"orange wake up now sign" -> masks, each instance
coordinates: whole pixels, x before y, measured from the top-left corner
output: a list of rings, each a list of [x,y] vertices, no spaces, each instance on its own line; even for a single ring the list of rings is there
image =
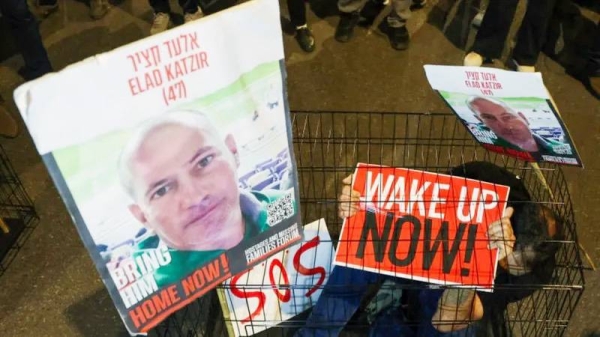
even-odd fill
[[[497,266],[497,249],[488,248],[487,228],[495,221],[501,219],[507,203],[509,187],[460,177],[408,169],[387,167],[360,163],[353,176],[352,188],[361,193],[360,209],[354,216],[345,219],[335,257],[335,264],[393,276],[444,285],[449,284],[470,286],[492,290]]]

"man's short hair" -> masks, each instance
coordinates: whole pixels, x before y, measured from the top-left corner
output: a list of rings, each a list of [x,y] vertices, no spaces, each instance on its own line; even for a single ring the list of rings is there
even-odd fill
[[[471,96],[466,100],[466,104],[472,112],[477,114],[482,112],[480,110],[475,107],[475,102],[482,100],[490,102],[497,105],[501,106],[511,113],[516,114],[507,104],[502,101],[491,98],[479,96]]]
[[[159,116],[144,122],[137,127],[125,145],[120,155],[118,163],[119,178],[122,186],[131,198],[135,199],[135,197],[132,180],[134,175],[131,173],[130,162],[131,158],[139,149],[141,145],[146,139],[150,133],[154,131],[158,128],[167,125],[177,125],[189,127],[193,129],[208,129],[220,136],[219,131],[205,114],[201,112],[192,110],[177,110]]]
[[[545,268],[547,262],[553,259],[559,248],[559,243],[555,242],[562,239],[563,235],[563,220],[551,209],[541,204],[532,201],[516,206],[511,222],[516,240],[514,249],[523,252],[524,264],[536,274],[536,269]]]

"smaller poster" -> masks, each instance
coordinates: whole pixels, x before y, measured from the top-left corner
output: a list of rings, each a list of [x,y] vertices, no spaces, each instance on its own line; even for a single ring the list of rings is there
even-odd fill
[[[471,179],[410,169],[386,167],[359,163],[353,177],[352,188],[361,194],[360,210],[353,216],[345,219],[336,252],[334,264],[414,280],[443,285],[460,285],[476,287],[482,290],[492,291],[497,267],[497,250],[488,248],[487,229],[495,221],[501,219],[507,204],[509,187]]]
[[[488,150],[504,154],[527,161],[546,162],[578,166],[583,166],[573,141],[553,101],[544,84],[540,73],[524,73],[490,68],[426,65],[425,69],[427,77],[433,89],[437,91],[478,142]]]
[[[324,219],[320,219],[305,226],[303,230],[304,236],[303,242],[292,246],[285,250],[280,252],[258,265],[242,273],[235,276],[224,283],[224,287],[219,288],[219,295],[226,320],[230,337],[250,336],[265,330],[297,315],[312,307],[318,299],[331,271],[334,254],[334,248]]]

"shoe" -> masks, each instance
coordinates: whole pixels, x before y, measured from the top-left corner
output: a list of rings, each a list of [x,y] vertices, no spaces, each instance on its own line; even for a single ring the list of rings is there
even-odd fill
[[[530,66],[520,65],[519,64],[515,59],[512,59],[509,64],[509,68],[510,68],[519,72],[531,72],[531,73],[535,72],[535,68],[534,66]]]
[[[475,52],[469,52],[465,57],[463,63],[464,66],[477,67],[481,67],[483,63],[483,57],[479,54]]]
[[[370,27],[381,12],[385,7],[385,3],[377,0],[368,0],[360,12],[359,20],[357,24],[362,27]]]
[[[358,22],[360,16],[359,12],[352,12],[350,13],[341,13],[340,20],[336,29],[335,35],[335,39],[339,42],[348,42],[352,37],[354,28]]]
[[[38,12],[43,18],[47,17],[58,10],[59,9],[58,0],[36,0],[35,4]]]
[[[35,78],[35,77],[30,70],[29,70],[25,67],[20,67],[17,71],[17,72],[24,80],[29,81]]]
[[[25,81],[31,81],[40,77],[51,71],[46,71],[42,72],[38,71],[34,71],[24,66],[18,69],[17,72]]]
[[[532,73],[536,72],[535,67],[533,66],[524,66],[518,65],[515,61],[516,66],[516,70],[519,72],[527,72]]]
[[[110,6],[107,0],[90,0],[90,15],[93,19],[98,20],[104,17],[108,12],[110,8]]]
[[[536,71],[534,66],[517,66],[517,71],[520,72],[528,72],[532,73]]]
[[[427,3],[427,0],[412,0],[412,3],[410,8],[411,10],[420,9],[424,8]]]
[[[169,27],[170,23],[171,23],[170,16],[168,13],[164,13],[160,12],[159,13],[155,13],[154,17],[150,31],[150,34],[153,35],[166,31]]]
[[[383,33],[388,36],[389,41],[392,47],[397,50],[406,50],[408,47],[410,39],[408,31],[406,26],[398,27],[390,27],[387,18],[379,24],[378,29]]]
[[[295,29],[296,33],[295,38],[298,42],[301,48],[302,49],[306,52],[310,52],[314,51],[315,47],[315,41],[314,37],[308,27],[306,25]]]
[[[587,82],[587,86],[590,91],[594,94],[596,98],[600,99],[600,65],[596,62],[589,62],[587,66],[585,67],[584,71]]]
[[[184,16],[184,23],[188,23],[192,21],[197,20],[203,17],[204,15],[204,14],[200,8],[201,7],[198,7],[196,12],[192,13],[185,13]]]
[[[0,106],[0,136],[11,138],[18,136],[19,132],[19,127],[16,121],[8,111],[2,106]]]
[[[478,28],[480,27],[484,17],[485,13],[485,11],[481,11],[476,14],[471,23],[473,27]]]

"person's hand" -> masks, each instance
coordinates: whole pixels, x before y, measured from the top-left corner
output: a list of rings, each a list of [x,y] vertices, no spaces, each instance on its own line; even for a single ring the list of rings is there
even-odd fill
[[[359,209],[360,193],[357,191],[352,189],[351,185],[352,181],[352,174],[342,180],[343,186],[342,191],[339,197],[339,216],[342,218],[350,217],[354,215]]]
[[[498,248],[498,260],[500,261],[505,259],[508,255],[512,254],[516,239],[513,230],[510,219],[514,211],[513,207],[507,207],[501,220],[496,221],[489,226],[487,234],[490,241],[489,245],[489,249]]]

